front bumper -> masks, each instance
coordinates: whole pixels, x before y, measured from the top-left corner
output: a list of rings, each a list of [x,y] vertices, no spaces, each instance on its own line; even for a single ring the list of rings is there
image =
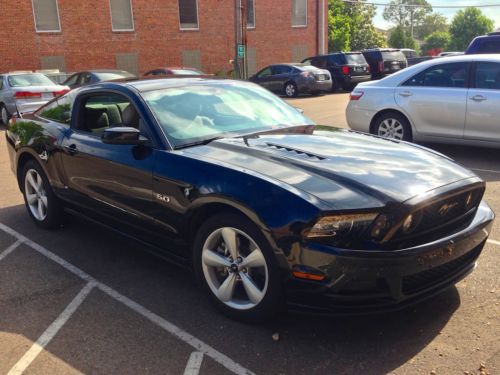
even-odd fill
[[[291,309],[319,313],[352,314],[380,312],[396,310],[420,301],[438,293],[458,282],[472,271],[487,239],[494,219],[494,214],[486,203],[482,202],[471,224],[466,228],[452,235],[429,243],[406,249],[390,251],[372,251],[335,249],[327,246],[311,243],[302,247],[299,259],[303,265],[323,272],[328,277],[322,282],[308,281],[292,278],[287,281],[287,298]]]

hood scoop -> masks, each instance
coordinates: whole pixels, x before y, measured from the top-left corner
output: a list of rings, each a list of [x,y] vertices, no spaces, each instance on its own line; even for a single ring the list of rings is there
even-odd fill
[[[270,148],[279,151],[289,157],[294,156],[292,157],[299,158],[304,160],[313,161],[321,161],[326,159],[326,157],[306,151],[289,147],[290,146],[285,146],[277,144],[266,142],[262,147]]]

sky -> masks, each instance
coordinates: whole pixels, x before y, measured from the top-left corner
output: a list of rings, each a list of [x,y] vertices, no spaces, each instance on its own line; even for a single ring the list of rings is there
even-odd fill
[[[427,0],[432,6],[447,6],[445,5],[461,6],[465,7],[479,5],[500,4],[500,0]],[[497,7],[481,8],[482,12],[490,18],[494,20],[495,24],[495,28],[500,28],[500,6]],[[377,14],[374,20],[374,25],[379,28],[388,29],[394,26],[383,19],[382,15],[384,8],[383,6],[377,6]],[[460,9],[455,8],[451,9],[437,8],[433,10],[444,15],[451,21],[453,17]],[[391,0],[378,0],[372,2],[379,3],[389,3]],[[373,0],[367,0],[368,3]]]

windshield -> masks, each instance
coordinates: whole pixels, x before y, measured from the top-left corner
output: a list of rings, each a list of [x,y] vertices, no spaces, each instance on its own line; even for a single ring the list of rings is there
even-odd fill
[[[404,54],[400,51],[382,51],[381,53],[384,60],[397,61],[402,61],[406,60],[406,58]]]
[[[188,69],[172,69],[173,74],[180,75],[200,75],[203,74],[199,71]]]
[[[365,59],[363,55],[361,54],[346,54],[345,56],[348,64],[367,64]]]
[[[46,76],[42,74],[39,73],[35,74],[18,74],[9,76],[8,79],[9,85],[12,87],[16,87],[39,86],[55,86],[56,84]]]
[[[118,79],[123,78],[130,78],[135,77],[134,75],[128,72],[106,72],[104,73],[95,73],[95,74],[101,81],[105,81]]]
[[[254,84],[230,81],[220,82],[203,82],[192,85],[145,92],[143,96],[173,146],[177,148],[218,137],[229,137],[293,126],[315,124],[297,110],[266,90]]]

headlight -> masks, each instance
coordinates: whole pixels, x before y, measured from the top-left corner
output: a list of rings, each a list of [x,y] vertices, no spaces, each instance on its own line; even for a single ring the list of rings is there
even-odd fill
[[[335,244],[340,244],[352,239],[359,240],[367,231],[377,216],[377,213],[367,213],[363,214],[351,214],[327,216],[321,218],[309,229],[304,233],[307,238],[322,239],[330,239]]]

